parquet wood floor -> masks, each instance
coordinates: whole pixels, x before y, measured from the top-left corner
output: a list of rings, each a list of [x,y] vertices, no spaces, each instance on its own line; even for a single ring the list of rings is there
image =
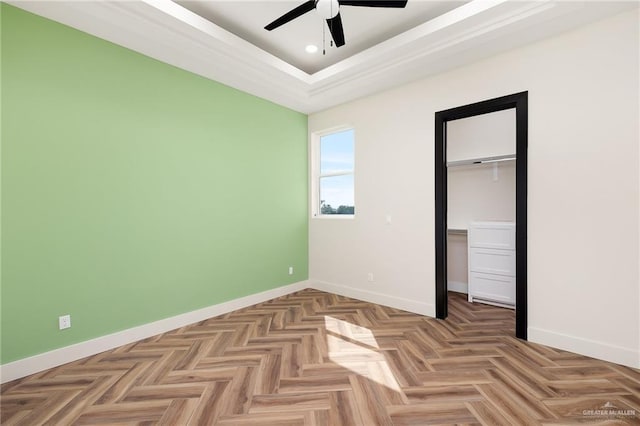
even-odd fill
[[[597,423],[602,424],[640,424],[640,371],[515,339],[513,311],[479,304],[468,304],[462,295],[450,294],[450,318],[442,321],[310,289],[220,316],[5,384],[0,395],[2,425],[74,424],[145,425],[410,425],[455,424],[512,425]]]

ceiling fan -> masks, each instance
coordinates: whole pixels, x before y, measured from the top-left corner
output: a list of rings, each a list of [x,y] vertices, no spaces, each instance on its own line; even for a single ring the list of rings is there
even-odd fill
[[[345,44],[344,32],[341,18],[339,10],[341,6],[379,7],[386,8],[403,8],[407,5],[407,0],[309,0],[286,13],[269,24],[264,29],[270,31],[283,25],[314,9],[326,20],[329,29],[336,46],[339,47]]]

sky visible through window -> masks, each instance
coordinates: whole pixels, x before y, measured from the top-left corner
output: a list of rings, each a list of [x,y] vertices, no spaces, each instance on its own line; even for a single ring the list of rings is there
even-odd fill
[[[336,176],[326,176],[320,178],[320,195],[321,205],[325,206],[329,205],[335,209],[341,206],[354,206],[354,181],[353,177],[354,161],[354,129],[347,130],[322,136],[320,142],[320,175],[346,173]]]

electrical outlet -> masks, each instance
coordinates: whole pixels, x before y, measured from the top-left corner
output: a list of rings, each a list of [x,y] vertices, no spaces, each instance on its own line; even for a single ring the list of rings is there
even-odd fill
[[[373,282],[374,281],[374,277],[373,272],[372,274],[371,272],[367,274],[367,279],[369,282]]]
[[[293,266],[290,266],[288,270],[288,274],[291,275],[293,275],[294,271],[294,270]]]
[[[71,326],[71,320],[70,315],[64,315],[59,317],[59,328],[60,330],[70,328]]]

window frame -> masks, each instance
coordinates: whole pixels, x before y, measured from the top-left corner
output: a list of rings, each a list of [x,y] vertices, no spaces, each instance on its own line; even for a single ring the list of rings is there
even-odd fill
[[[325,129],[311,133],[310,142],[311,142],[310,157],[310,209],[312,218],[333,219],[353,219],[356,214],[325,214],[321,213],[320,198],[321,178],[340,176],[353,176],[354,209],[356,204],[356,181],[355,177],[356,161],[356,131],[354,125],[342,125]],[[343,171],[321,174],[321,141],[322,137],[336,133],[338,133],[349,130],[353,131],[353,167],[348,171]]]

